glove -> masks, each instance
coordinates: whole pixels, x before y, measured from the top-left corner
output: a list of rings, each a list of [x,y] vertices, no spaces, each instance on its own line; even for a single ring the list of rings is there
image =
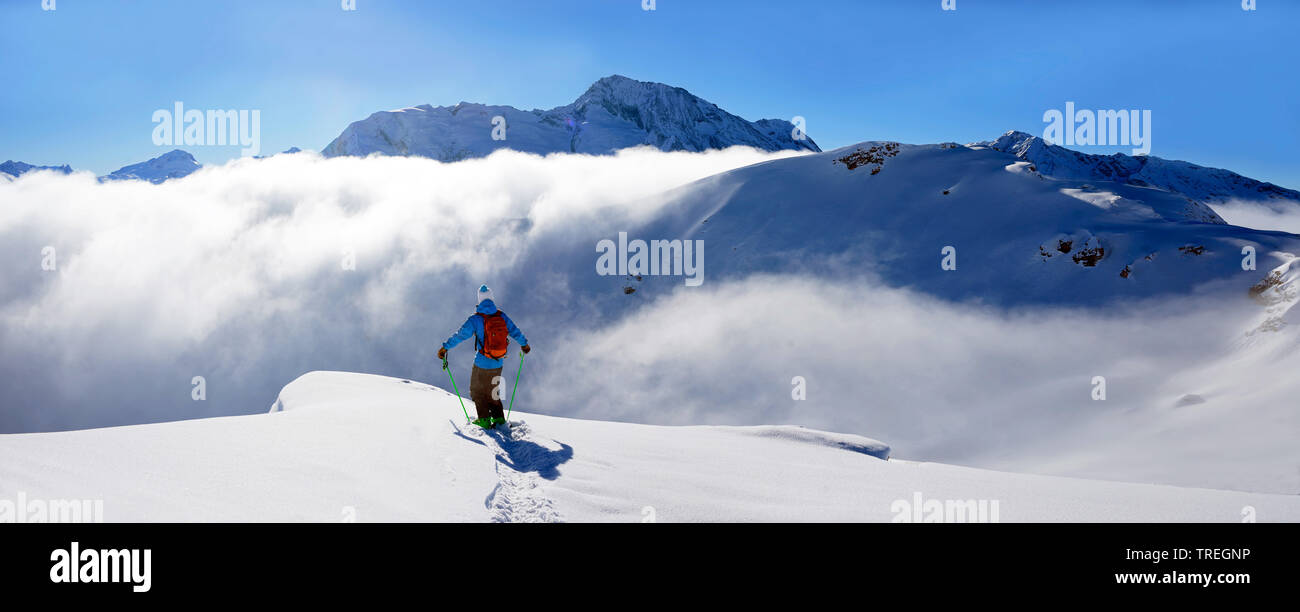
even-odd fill
[[[530,352],[530,347],[529,345],[525,345],[521,347],[522,353],[526,354]]]
[[[444,346],[438,350],[437,356],[441,360],[446,360],[447,350]]]

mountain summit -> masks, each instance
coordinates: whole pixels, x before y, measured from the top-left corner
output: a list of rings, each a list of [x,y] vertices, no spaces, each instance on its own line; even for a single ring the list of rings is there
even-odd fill
[[[0,164],[0,174],[5,174],[15,178],[31,171],[52,171],[63,174],[69,174],[73,171],[69,165],[54,166],[43,166],[30,164],[20,161],[9,160]]]
[[[646,145],[665,151],[700,151],[742,145],[770,151],[785,150],[821,151],[814,141],[803,133],[797,140],[793,123],[779,119],[745,120],[681,88],[614,75],[600,79],[571,104],[548,110],[523,111],[509,106],[493,106],[463,102],[452,107],[426,105],[376,113],[352,124],[323,150],[325,156],[362,156],[374,153],[403,156],[419,156],[448,161],[484,156],[503,148],[541,154],[562,152],[606,155],[622,148]]]
[[[202,167],[190,153],[179,149],[175,149],[167,153],[143,162],[126,166],[100,178],[99,181],[132,180],[144,180],[155,184],[159,184],[170,179],[181,178],[188,175]]]

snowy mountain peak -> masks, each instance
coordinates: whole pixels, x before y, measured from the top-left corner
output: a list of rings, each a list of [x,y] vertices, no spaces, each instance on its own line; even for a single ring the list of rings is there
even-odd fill
[[[0,173],[7,174],[15,178],[28,172],[35,171],[49,170],[65,174],[69,174],[73,171],[69,165],[55,166],[39,166],[19,161],[9,160],[0,164]]]
[[[303,152],[299,147],[295,146],[275,154],[269,155],[260,155],[254,156],[254,159],[268,159],[277,155],[290,155]]]
[[[386,155],[420,156],[449,161],[485,156],[500,148],[540,154],[558,153],[608,154],[623,148],[648,145],[666,151],[700,151],[742,145],[770,151],[789,150],[821,151],[805,134],[796,139],[794,126],[788,121],[769,119],[751,122],[732,114],[682,88],[614,75],[597,80],[571,104],[548,110],[523,111],[509,106],[495,106],[463,101],[452,107],[424,105],[377,113],[352,124],[322,151],[326,157],[379,153]]]
[[[189,153],[180,149],[175,149],[156,158],[155,159],[163,161],[168,161],[185,160],[194,162],[195,158]]]
[[[575,102],[572,107],[595,102],[622,102],[631,101],[650,96],[668,98],[679,98],[685,100],[698,99],[685,89],[660,83],[639,81],[619,75],[612,75],[600,79],[591,85]]]
[[[644,82],[640,81],[618,74],[614,74],[609,76],[603,77],[597,80],[589,89],[594,89],[599,86],[612,87],[616,87],[626,85],[656,85],[656,83]]]
[[[1016,130],[1009,130],[995,140],[979,143],[984,146],[1006,152],[1010,152],[1018,147],[1032,143],[1036,140],[1038,144],[1046,145],[1045,141],[1028,133]]]
[[[159,184],[171,179],[185,177],[202,167],[190,153],[176,149],[149,160],[135,164],[126,166],[98,179],[102,181],[127,180],[144,180],[155,184]]]
[[[1300,192],[1248,178],[1227,170],[1200,166],[1192,163],[1149,156],[1131,156],[1121,153],[1106,155],[1082,153],[1046,142],[1043,138],[1012,129],[994,140],[974,144],[1014,155],[1033,164],[1035,171],[1043,175],[1062,179],[1110,181],[1141,187],[1152,187],[1181,195],[1196,205],[1207,209],[1200,220],[1213,223],[1224,223],[1209,207],[1235,200],[1258,202],[1280,211],[1300,207]]]

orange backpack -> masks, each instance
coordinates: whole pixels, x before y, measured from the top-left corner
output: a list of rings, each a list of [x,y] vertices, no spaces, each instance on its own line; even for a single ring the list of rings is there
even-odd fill
[[[491,315],[477,314],[483,319],[484,337],[479,352],[489,358],[494,359],[501,359],[507,355],[509,339],[508,327],[503,312],[499,310]]]

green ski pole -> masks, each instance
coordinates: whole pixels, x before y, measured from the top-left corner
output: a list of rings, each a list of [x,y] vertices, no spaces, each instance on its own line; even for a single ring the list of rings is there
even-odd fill
[[[520,362],[519,369],[517,373],[515,385],[510,398],[509,407],[506,417],[507,423],[509,420],[510,413],[512,410],[513,400],[517,392],[519,381],[522,371],[522,367],[525,355],[521,350],[520,355]]]
[[[458,390],[449,369],[447,361],[445,357],[442,361],[442,368],[448,375],[454,390],[460,403],[463,412],[468,422],[470,422],[467,411],[463,404],[463,399],[459,394]]]

